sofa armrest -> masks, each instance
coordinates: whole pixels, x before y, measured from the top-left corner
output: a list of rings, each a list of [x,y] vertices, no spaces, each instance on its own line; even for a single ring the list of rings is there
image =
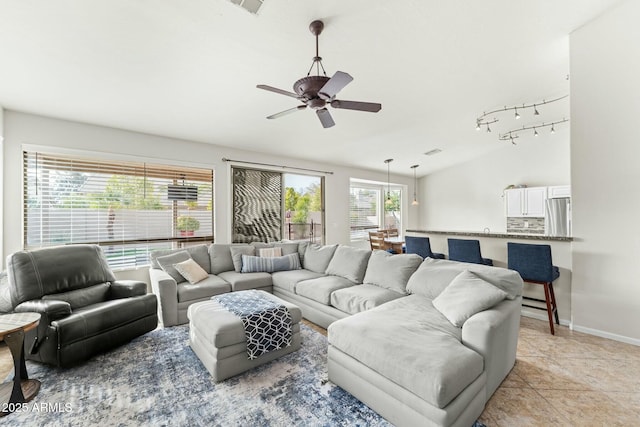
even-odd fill
[[[521,302],[521,296],[513,300],[504,300],[492,308],[476,314],[467,320],[462,326],[462,343],[483,356],[487,375],[487,399],[492,395],[511,370],[515,363],[520,322]]]
[[[178,303],[177,282],[168,274],[160,269],[150,268],[149,271],[152,291],[158,298],[158,305],[159,317],[164,326],[172,326],[178,324]]]
[[[24,302],[15,307],[14,312],[36,312],[41,314],[41,322],[48,325],[53,321],[70,315],[72,311],[69,302],[58,300],[45,300],[39,299],[37,300],[32,300]]]
[[[145,282],[133,280],[118,280],[111,283],[109,295],[109,299],[113,300],[114,299],[129,298],[129,297],[145,295],[147,292],[147,286]]]

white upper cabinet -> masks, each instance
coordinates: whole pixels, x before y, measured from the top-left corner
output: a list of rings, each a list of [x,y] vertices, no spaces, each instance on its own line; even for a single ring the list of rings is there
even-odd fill
[[[571,187],[568,185],[564,185],[560,186],[554,186],[548,187],[547,198],[570,198],[571,196]]]
[[[547,187],[532,187],[530,188],[520,188],[505,190],[506,217],[545,217],[545,201],[547,197]]]

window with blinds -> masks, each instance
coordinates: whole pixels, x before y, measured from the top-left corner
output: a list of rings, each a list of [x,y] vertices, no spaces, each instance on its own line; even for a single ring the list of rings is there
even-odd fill
[[[149,252],[153,250],[182,247],[187,245],[213,241],[213,170],[136,162],[111,161],[37,152],[24,151],[23,155],[24,167],[24,248],[29,249],[50,246],[83,243],[97,244],[103,247],[112,268],[124,268],[147,265]]]
[[[368,238],[368,232],[381,228],[381,213],[380,209],[381,189],[377,188],[363,187],[352,184],[350,188],[350,199],[349,212],[350,216],[349,220],[351,241],[362,240]]]

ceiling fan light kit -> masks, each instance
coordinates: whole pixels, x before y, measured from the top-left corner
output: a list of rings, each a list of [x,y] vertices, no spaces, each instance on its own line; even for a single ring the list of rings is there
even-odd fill
[[[306,77],[301,78],[294,83],[292,92],[265,85],[257,85],[257,88],[292,97],[302,102],[302,105],[268,116],[267,119],[275,119],[309,107],[315,111],[323,127],[328,129],[336,124],[327,108],[327,104],[334,108],[370,112],[379,112],[382,106],[378,103],[339,100],[334,97],[348,84],[353,81],[353,77],[347,73],[340,71],[335,72],[333,76],[329,79],[322,64],[322,59],[319,55],[318,37],[325,26],[322,21],[316,20],[309,25],[309,29],[316,39],[316,54]],[[310,75],[315,67],[317,75]]]

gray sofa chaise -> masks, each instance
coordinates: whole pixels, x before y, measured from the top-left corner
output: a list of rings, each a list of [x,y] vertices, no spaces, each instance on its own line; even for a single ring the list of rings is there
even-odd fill
[[[172,278],[161,266],[172,253],[155,254],[150,273],[154,292],[158,294],[162,321],[186,323],[186,309],[193,302],[209,299],[211,294],[253,288],[271,291],[276,296],[301,308],[303,317],[329,330],[328,371],[330,380],[349,392],[395,425],[471,426],[481,413],[486,403],[515,364],[523,281],[517,272],[501,268],[429,258],[424,260],[416,254],[396,255],[338,245],[317,246],[304,243],[280,243],[276,244],[229,245],[216,244],[188,249],[207,274],[202,286]],[[300,259],[300,266],[270,272],[244,272],[242,263],[262,248],[277,245],[282,254]]]

